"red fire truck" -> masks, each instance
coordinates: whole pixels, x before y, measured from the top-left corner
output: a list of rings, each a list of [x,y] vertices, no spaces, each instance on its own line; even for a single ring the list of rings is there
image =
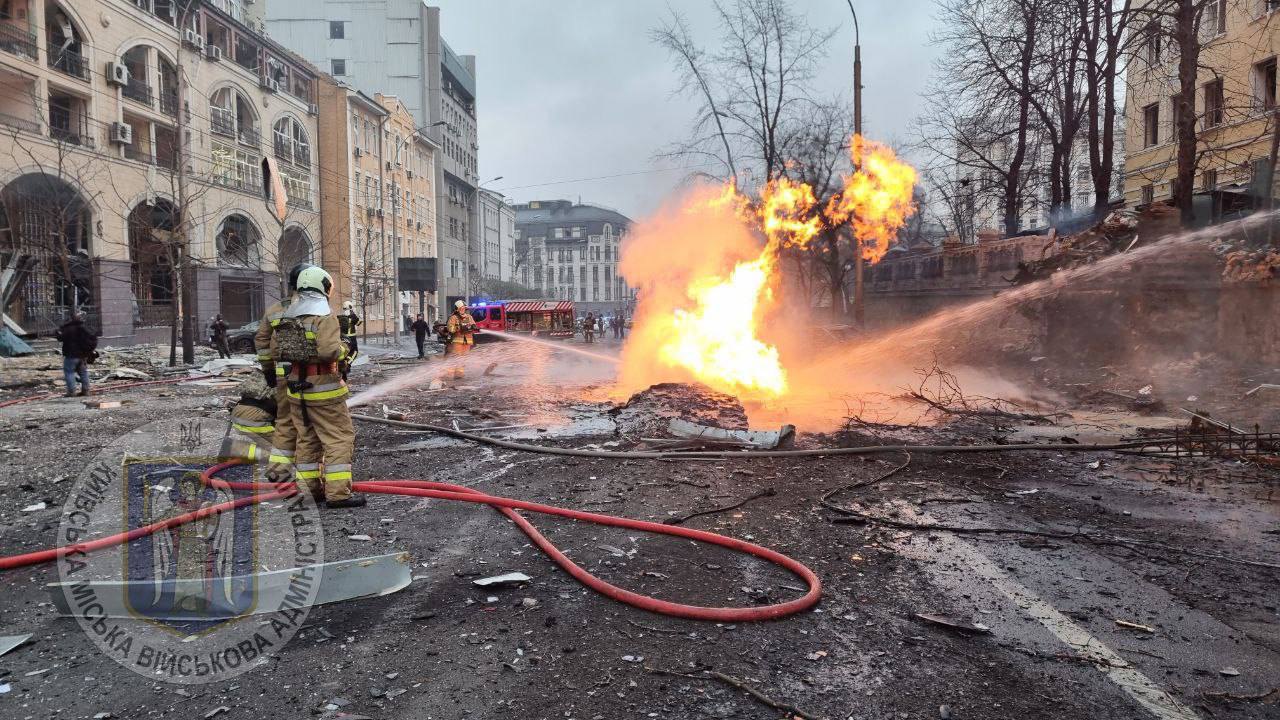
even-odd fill
[[[497,335],[483,333],[487,329],[554,339],[574,337],[575,319],[574,305],[572,301],[531,300],[511,300],[473,304],[468,309],[480,330],[476,337],[477,343],[500,339]]]

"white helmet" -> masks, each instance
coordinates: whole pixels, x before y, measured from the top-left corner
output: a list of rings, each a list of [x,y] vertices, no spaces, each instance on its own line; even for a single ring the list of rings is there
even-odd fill
[[[321,291],[327,296],[329,295],[332,287],[332,279],[329,273],[319,267],[312,266],[304,269],[299,273],[297,284],[295,289],[300,291],[307,289]]]
[[[343,303],[343,309],[350,310],[354,308],[353,302],[350,300],[348,300]]]
[[[458,309],[462,309],[465,305],[464,301],[462,300],[457,300],[455,303],[455,308]]]

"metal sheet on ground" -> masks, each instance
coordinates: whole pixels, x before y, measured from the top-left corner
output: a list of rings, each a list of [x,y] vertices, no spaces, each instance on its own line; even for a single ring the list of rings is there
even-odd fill
[[[314,606],[390,594],[407,587],[411,581],[408,553],[395,553],[356,559],[336,561],[306,568],[293,568],[256,574],[258,599],[251,614],[268,614],[280,607],[289,591],[292,578],[303,573],[318,573],[319,583]],[[192,595],[203,594],[203,580],[178,580],[165,583],[106,581],[88,582],[109,618],[135,618],[137,614],[131,611],[126,602],[128,591],[144,584]],[[72,583],[50,583],[48,587],[51,598],[60,615],[73,616],[73,612],[67,601],[67,592]],[[187,616],[180,612],[169,615],[165,619],[198,621],[232,618],[244,614],[239,612],[218,613],[217,608],[208,608],[195,615]]]

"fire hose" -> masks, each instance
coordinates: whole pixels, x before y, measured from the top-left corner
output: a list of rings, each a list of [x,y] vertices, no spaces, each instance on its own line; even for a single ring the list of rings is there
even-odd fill
[[[429,498],[490,505],[518,526],[541,551],[578,581],[600,594],[633,607],[668,616],[715,622],[743,622],[779,619],[812,607],[820,597],[821,583],[816,574],[802,563],[763,546],[714,533],[676,526],[581,511],[487,494],[470,488],[447,483],[413,480],[373,480],[353,483],[353,489],[361,492]],[[665,601],[617,587],[595,576],[571,560],[516,510],[529,511],[608,526],[668,535],[712,544],[767,560],[787,570],[805,581],[809,588],[802,597],[780,603],[757,607],[741,608],[695,606]],[[0,570],[7,570],[49,562],[70,554],[81,554],[119,545],[135,539],[246,505],[291,496],[298,491],[296,485],[224,481],[213,476],[240,461],[231,461],[212,466],[201,474],[201,479],[208,485],[225,490],[253,492],[248,495],[124,532],[90,541],[19,555],[0,558]]]
[[[97,388],[98,392],[104,392],[143,386],[166,384],[175,384],[190,381],[220,377],[214,374],[204,374],[206,375],[188,376],[177,378],[173,378],[106,385]],[[64,396],[60,393],[47,393],[49,394],[36,395],[12,399],[0,402],[0,408],[31,402],[58,398]]]

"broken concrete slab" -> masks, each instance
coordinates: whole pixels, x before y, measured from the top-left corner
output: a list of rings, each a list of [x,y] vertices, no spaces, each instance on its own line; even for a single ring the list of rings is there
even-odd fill
[[[395,553],[386,555],[336,561],[306,568],[307,572],[319,575],[318,588],[313,606],[395,593],[411,583],[408,553]],[[198,596],[204,593],[204,580],[153,581],[92,581],[88,583],[103,606],[106,618],[131,618],[136,616],[123,601],[141,586],[154,586],[168,591]],[[291,581],[303,568],[292,568],[252,575],[252,582],[256,583],[258,600],[251,614],[269,614],[281,606],[290,590]],[[232,608],[214,607],[204,608],[189,617],[180,609],[164,619],[194,621],[240,617],[244,613]],[[66,597],[71,583],[59,582],[46,585],[59,614],[72,617],[74,613]]]
[[[216,374],[223,375],[252,370],[257,370],[259,366],[256,360],[243,357],[234,357],[230,358],[222,358],[208,361],[199,369],[202,374]]]
[[[671,434],[681,438],[705,439],[723,442],[737,442],[761,449],[773,449],[794,436],[796,427],[788,423],[773,431],[729,429],[702,425],[678,418],[672,418],[668,424],[668,429]]]

